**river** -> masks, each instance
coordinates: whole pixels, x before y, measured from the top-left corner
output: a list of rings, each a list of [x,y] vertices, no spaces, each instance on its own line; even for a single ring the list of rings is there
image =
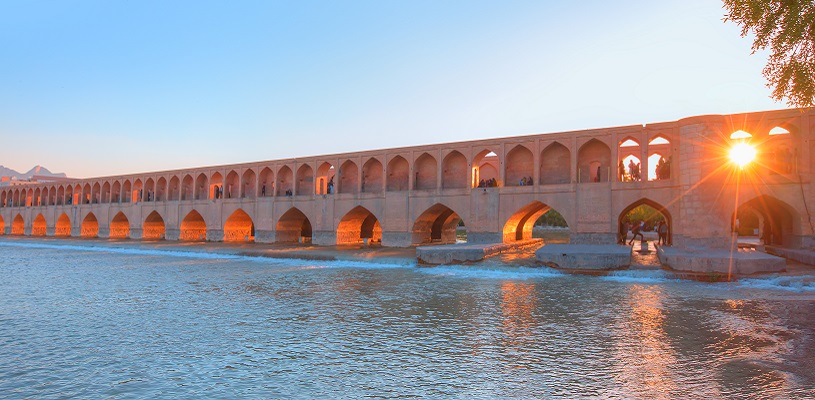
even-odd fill
[[[0,392],[4,398],[412,398],[507,398],[592,397],[603,398],[752,397],[815,398],[815,280],[813,276],[781,276],[714,284],[674,279],[663,271],[623,271],[604,277],[569,275],[552,269],[509,266],[496,262],[465,266],[419,267],[410,262],[305,261],[137,248],[97,248],[92,246],[0,241]]]

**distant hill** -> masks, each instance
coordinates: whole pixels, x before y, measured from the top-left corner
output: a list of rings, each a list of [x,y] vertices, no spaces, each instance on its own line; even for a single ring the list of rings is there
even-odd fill
[[[32,168],[25,173],[21,173],[15,170],[0,165],[0,176],[6,176],[15,178],[18,180],[28,180],[35,175],[42,176],[67,177],[65,173],[53,173],[46,168],[42,166],[38,165]]]

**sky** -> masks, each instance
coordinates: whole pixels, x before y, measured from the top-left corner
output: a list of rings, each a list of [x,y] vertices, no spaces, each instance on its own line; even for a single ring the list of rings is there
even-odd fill
[[[723,20],[722,2],[710,0],[610,1],[421,0],[321,1],[1,0],[0,15],[0,164],[23,172],[38,164],[76,178],[114,175],[478,139],[671,121],[691,116],[785,109],[786,104],[773,102],[761,72],[768,55],[751,52],[752,38],[741,38],[739,26]]]

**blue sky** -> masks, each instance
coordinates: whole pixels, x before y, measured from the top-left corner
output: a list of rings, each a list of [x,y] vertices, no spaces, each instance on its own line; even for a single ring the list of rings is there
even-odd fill
[[[721,2],[700,0],[551,2],[547,1],[182,1],[7,1],[0,1],[0,164],[23,171],[37,164],[80,178],[443,142],[668,121],[695,115],[743,112],[787,108],[771,100],[761,72],[767,54],[750,55],[751,38],[740,38],[738,26],[724,22]]]

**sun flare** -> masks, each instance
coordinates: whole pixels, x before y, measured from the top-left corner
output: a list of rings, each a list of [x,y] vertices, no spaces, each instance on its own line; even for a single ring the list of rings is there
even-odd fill
[[[745,143],[739,143],[734,146],[730,151],[729,156],[732,161],[739,165],[739,167],[743,167],[748,164],[754,159],[756,155],[756,151],[755,147]]]

